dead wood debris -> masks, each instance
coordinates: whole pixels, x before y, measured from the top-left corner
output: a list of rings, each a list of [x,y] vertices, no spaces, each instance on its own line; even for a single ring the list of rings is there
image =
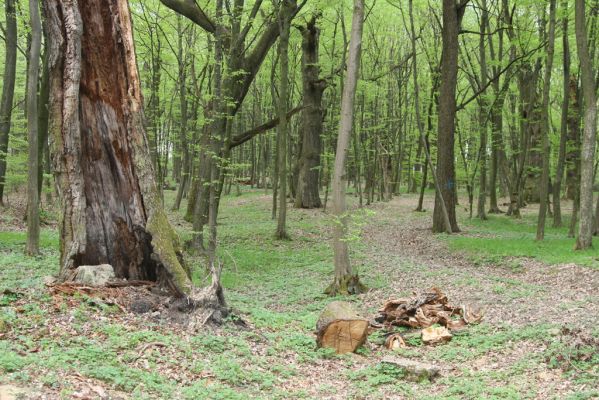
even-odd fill
[[[375,318],[376,322],[382,324],[385,329],[391,329],[395,326],[416,329],[422,329],[423,342],[433,344],[445,342],[451,339],[451,330],[463,329],[466,325],[479,323],[483,316],[482,312],[466,305],[454,306],[449,305],[447,297],[439,288],[433,288],[429,291],[412,297],[388,300],[379,311],[379,315]],[[393,339],[387,338],[386,344],[388,348],[399,348]],[[435,324],[441,325],[441,328],[434,328]]]

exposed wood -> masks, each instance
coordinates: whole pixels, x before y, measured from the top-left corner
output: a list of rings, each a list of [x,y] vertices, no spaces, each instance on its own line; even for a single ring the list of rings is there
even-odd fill
[[[336,301],[327,305],[320,315],[316,325],[317,333],[317,343],[318,347],[333,348],[338,354],[342,354],[355,351],[367,340],[369,323],[368,320],[360,316],[350,303],[341,301]]]

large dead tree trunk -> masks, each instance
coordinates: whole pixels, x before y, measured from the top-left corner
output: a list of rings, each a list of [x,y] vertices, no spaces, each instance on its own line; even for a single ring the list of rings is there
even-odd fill
[[[72,280],[79,265],[111,264],[118,278],[159,281],[176,296],[188,295],[192,288],[189,273],[184,266],[178,237],[166,217],[155,181],[148,143],[143,126],[142,100],[133,42],[130,14],[126,0],[43,0],[43,6],[48,26],[50,89],[49,107],[54,169],[62,207],[62,219],[60,223],[60,280]]]

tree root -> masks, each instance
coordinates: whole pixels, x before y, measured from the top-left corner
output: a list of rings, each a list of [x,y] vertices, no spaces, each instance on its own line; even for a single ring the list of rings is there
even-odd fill
[[[369,289],[362,283],[361,283],[358,275],[348,275],[339,279],[336,278],[334,282],[326,288],[324,293],[330,296],[343,295],[355,295],[364,293]]]

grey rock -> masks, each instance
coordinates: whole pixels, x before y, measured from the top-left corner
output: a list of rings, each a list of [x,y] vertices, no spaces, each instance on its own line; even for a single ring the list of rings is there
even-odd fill
[[[383,363],[391,364],[404,371],[406,380],[419,381],[426,379],[431,381],[440,374],[440,368],[434,365],[403,358],[392,356],[386,356],[380,361]]]
[[[75,281],[82,284],[92,286],[104,286],[109,281],[115,278],[114,270],[112,266],[108,264],[102,264],[100,265],[83,265],[78,267],[76,272]]]

